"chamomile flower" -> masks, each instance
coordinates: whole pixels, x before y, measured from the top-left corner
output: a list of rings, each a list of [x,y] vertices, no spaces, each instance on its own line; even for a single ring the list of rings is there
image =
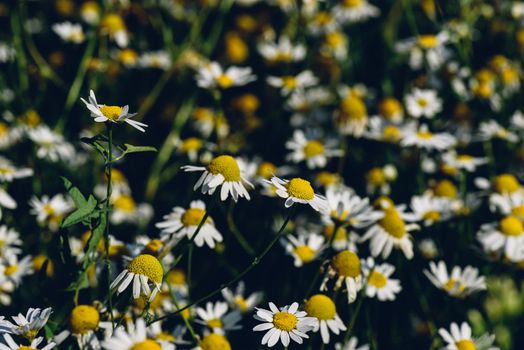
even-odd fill
[[[450,57],[449,51],[445,46],[450,40],[449,36],[446,32],[442,32],[435,35],[433,34],[423,34],[413,38],[409,38],[398,42],[395,46],[395,50],[400,53],[405,53],[409,54],[409,67],[416,70],[423,68],[425,63],[426,63],[429,70],[433,71],[441,67],[448,57]]]
[[[40,224],[48,226],[51,230],[55,231],[58,230],[60,224],[65,215],[73,209],[73,206],[70,199],[61,194],[57,194],[52,197],[45,195],[40,198],[33,196],[29,203],[32,208],[29,214],[35,215],[37,220]]]
[[[307,339],[310,337],[306,334],[314,328],[317,322],[315,318],[311,317],[307,317],[307,313],[303,311],[298,311],[299,304],[296,302],[288,306],[278,308],[274,303],[270,302],[269,305],[270,310],[260,308],[256,308],[255,320],[264,322],[253,328],[253,331],[267,331],[262,339],[261,344],[272,347],[280,341],[286,348],[290,343],[291,339],[299,344],[303,344],[303,338]]]
[[[370,257],[366,260],[362,260],[363,273],[366,279],[365,290],[367,296],[371,298],[375,297],[382,301],[391,301],[395,300],[396,296],[402,289],[400,282],[400,280],[390,278],[395,271],[395,267],[387,263],[375,264],[374,259]]]
[[[496,120],[491,120],[483,122],[479,125],[478,135],[478,139],[481,141],[496,139],[504,140],[510,142],[517,142],[519,139],[518,135],[499,124]]]
[[[52,312],[52,308],[41,309],[39,308],[29,308],[25,316],[20,313],[16,316],[12,316],[14,323],[7,320],[0,321],[0,333],[7,333],[19,335],[31,341],[34,340],[40,331],[47,323]]]
[[[479,232],[477,234],[477,238],[486,252],[491,253],[502,254],[510,260],[516,262],[524,259],[524,228],[523,221],[514,215],[507,215],[497,222],[484,224],[480,228]]]
[[[274,64],[281,63],[297,62],[302,60],[306,54],[306,48],[301,44],[293,44],[288,37],[282,36],[278,42],[266,41],[261,43],[257,45],[258,50],[263,58],[270,63]]]
[[[87,102],[85,99],[81,98],[81,100],[86,106],[91,113],[91,117],[94,118],[94,122],[103,122],[122,123],[124,122],[139,130],[140,131],[145,132],[146,124],[130,119],[136,115],[136,113],[129,113],[129,106],[125,105],[124,107],[107,105],[102,104],[98,104],[96,97],[93,90],[90,90],[90,95]]]
[[[138,299],[142,295],[148,296],[150,301],[154,299],[160,288],[163,278],[164,270],[159,260],[155,257],[149,254],[141,254],[136,257],[128,264],[127,268],[123,270],[111,284],[110,289],[117,288],[117,293],[120,294],[132,283],[132,294],[134,299]],[[150,284],[153,284],[153,290],[151,290]]]
[[[216,333],[209,333],[202,338],[199,342],[198,346],[191,349],[192,350],[231,350],[232,348],[230,343],[224,335]]]
[[[199,307],[196,308],[196,312],[199,318],[194,321],[211,329],[215,333],[224,334],[228,331],[241,329],[242,327],[237,324],[241,318],[241,314],[237,309],[230,312],[227,302],[217,302],[215,303],[207,302],[205,308]]]
[[[129,42],[129,35],[128,30],[124,21],[119,14],[110,12],[105,15],[101,22],[101,32],[107,35],[116,42],[119,47],[123,48],[128,46]]]
[[[369,350],[369,345],[367,344],[359,346],[358,345],[358,339],[354,336],[349,339],[347,343],[343,344],[339,343],[335,344],[335,350]]]
[[[385,260],[391,253],[393,248],[402,250],[407,259],[413,258],[413,245],[411,235],[408,233],[419,228],[417,224],[407,224],[405,219],[410,219],[411,215],[403,211],[402,208],[395,208],[393,205],[383,209],[384,216],[376,224],[369,228],[362,238],[361,241],[370,240],[370,249],[371,253],[374,257],[381,255]]]
[[[305,136],[304,132],[300,130],[296,130],[293,135],[293,138],[286,143],[286,148],[292,152],[287,155],[286,159],[297,163],[305,161],[309,169],[312,169],[318,167],[322,168],[326,166],[329,158],[343,156],[343,151],[341,150],[333,149],[334,143],[329,141],[325,142],[317,139],[309,139]]]
[[[87,23],[91,25],[94,25],[98,23],[100,19],[100,15],[101,11],[100,6],[97,2],[92,0],[88,0],[83,2],[81,7],[80,8],[80,14],[83,20]]]
[[[0,188],[0,219],[2,216],[2,207],[8,209],[16,209],[17,205],[16,201],[2,188]]]
[[[193,188],[195,190],[201,187],[202,193],[212,195],[217,188],[221,186],[220,195],[221,200],[224,201],[231,195],[236,203],[239,197],[243,197],[250,201],[250,196],[243,184],[245,183],[252,188],[253,186],[243,175],[241,170],[236,160],[232,157],[228,155],[221,155],[212,159],[210,163],[205,167],[188,165],[181,168],[187,172],[203,172]]]
[[[434,117],[438,113],[442,110],[442,100],[438,96],[436,90],[422,90],[415,87],[410,94],[406,95],[405,100],[406,108],[409,114],[415,118],[419,118],[424,117],[430,119]]]
[[[152,206],[148,203],[141,203],[137,204],[131,195],[122,193],[115,192],[115,194],[111,196],[112,209],[113,209],[110,215],[110,220],[113,224],[118,225],[124,223],[128,223],[140,225],[148,222],[153,215],[153,211]]]
[[[327,201],[324,197],[315,193],[309,181],[299,178],[293,178],[290,180],[285,180],[274,176],[269,180],[263,180],[267,183],[275,186],[277,195],[282,198],[286,198],[285,205],[287,209],[295,203],[308,204],[314,209],[322,213],[327,212]]]
[[[430,270],[424,270],[424,273],[429,280],[438,288],[452,296],[462,298],[486,289],[485,276],[479,276],[479,270],[471,266],[467,266],[463,269],[457,265],[453,267],[451,274],[449,274],[446,265],[442,260],[437,263],[433,262],[429,263]]]
[[[140,349],[163,350],[174,350],[175,348],[174,344],[153,339],[148,337],[147,332],[146,323],[141,317],[134,322],[127,322],[127,331],[122,327],[117,328],[112,335],[106,338],[101,344],[104,349],[111,350],[129,350]]]
[[[4,273],[8,280],[13,282],[16,286],[20,285],[23,277],[29,275],[33,274],[33,264],[31,255],[27,255],[20,260],[18,260],[18,257],[7,260],[5,267]]]
[[[20,238],[20,234],[14,229],[10,228],[5,225],[0,225],[0,258],[8,261],[20,254],[21,252],[20,246],[21,246],[23,242]]]
[[[366,0],[343,0],[340,4],[335,6],[332,11],[336,19],[342,23],[354,23],[363,22],[371,18],[378,17],[380,14],[380,9],[370,3]]]
[[[159,50],[161,51],[149,52],[144,52],[138,59],[138,66],[142,68],[154,68],[158,69],[165,70],[169,69],[172,63],[170,55],[165,51]]]
[[[165,241],[179,240],[185,237],[191,239],[198,228],[206,213],[206,207],[203,201],[197,200],[191,202],[189,208],[185,209],[181,207],[174,207],[171,213],[164,216],[164,221],[157,223],[156,226],[162,230],[162,239]],[[213,249],[217,242],[222,242],[223,238],[220,232],[216,229],[212,217],[207,217],[194,241],[197,246],[201,247],[206,244]]]
[[[4,157],[0,156],[0,181],[12,182],[15,179],[23,178],[28,177],[33,175],[33,170],[29,168],[18,168],[13,165],[11,161]]]
[[[294,258],[294,267],[300,267],[304,264],[310,263],[316,259],[322,251],[324,247],[325,240],[323,236],[313,233],[308,234],[302,233],[296,237],[292,235],[287,235],[286,238],[290,241],[286,246],[286,252]]]
[[[369,121],[367,109],[361,93],[356,89],[348,89],[347,93],[345,93],[338,107],[333,114],[333,120],[339,132],[343,135],[349,135],[360,138],[364,133]]]
[[[441,328],[439,329],[438,333],[446,343],[445,347],[441,348],[441,350],[498,350],[500,348],[492,346],[496,337],[493,335],[486,334],[478,338],[472,338],[472,329],[465,321],[460,326],[456,323],[451,323],[449,332],[447,329]]]
[[[414,220],[418,221],[422,221],[425,226],[429,226],[441,221],[448,219],[451,215],[451,208],[449,200],[442,198],[431,196],[427,194],[425,194],[418,196],[413,196],[411,200],[410,206],[413,212]]]
[[[44,338],[40,337],[33,339],[29,345],[17,344],[12,337],[8,334],[4,334],[3,337],[6,344],[0,344],[0,350],[26,350],[24,349],[31,350],[50,350],[54,348],[56,344],[52,341],[43,347],[39,347],[44,340]]]
[[[242,86],[256,80],[256,76],[252,74],[252,69],[249,67],[240,67],[232,66],[224,70],[218,62],[212,62],[207,65],[200,68],[199,69],[195,78],[198,86],[207,89],[228,89],[237,86]]]
[[[81,24],[74,24],[68,21],[61,23],[55,23],[52,27],[53,31],[63,40],[67,42],[71,42],[76,44],[80,44],[85,40],[85,36],[83,32]]]
[[[241,280],[234,291],[228,288],[225,288],[221,291],[222,295],[231,308],[238,310],[242,313],[248,312],[252,310],[259,304],[262,299],[263,295],[261,292],[256,292],[251,294],[247,297],[244,296],[245,292],[245,284]]]
[[[317,319],[317,323],[313,331],[314,332],[320,331],[321,337],[324,344],[328,344],[330,341],[330,331],[336,335],[340,334],[341,331],[345,331],[347,329],[337,313],[336,306],[332,299],[323,294],[317,294],[310,297],[305,303],[304,308],[308,315]]]
[[[276,77],[278,76],[270,76],[267,78],[267,82],[269,85],[280,89],[281,94],[285,96],[295,91],[304,90],[317,84],[318,80],[315,76],[311,70],[305,70],[296,75],[297,76],[291,75]]]
[[[488,163],[488,159],[484,157],[474,157],[470,155],[466,154],[458,154],[454,151],[450,151],[443,154],[442,159],[446,167],[452,169],[463,170],[467,172],[475,172],[478,167]]]
[[[450,134],[445,132],[437,133],[432,133],[426,125],[422,125],[416,130],[406,130],[401,140],[401,145],[405,147],[413,146],[419,148],[425,149],[429,151],[432,150],[442,150],[450,148],[456,144],[456,139]]]
[[[46,159],[52,162],[64,161],[65,162],[71,162],[75,155],[75,150],[72,145],[65,141],[63,136],[51,130],[49,127],[43,125],[31,129],[27,132],[29,137],[38,147],[36,154],[38,158]]]
[[[337,290],[341,288],[345,288],[347,293],[348,303],[354,302],[357,296],[358,291],[362,289],[362,283],[361,262],[359,256],[354,252],[349,250],[345,250],[338,253],[331,259],[326,276],[322,282],[320,289],[322,291],[327,291],[327,282],[331,279],[336,279],[333,289]]]

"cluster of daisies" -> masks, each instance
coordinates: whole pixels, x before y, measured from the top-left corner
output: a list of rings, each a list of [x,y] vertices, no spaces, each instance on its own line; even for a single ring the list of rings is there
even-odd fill
[[[0,37],[0,65],[17,73],[0,77],[0,306],[0,350],[100,349],[115,350],[215,350],[281,348],[353,350],[413,348],[456,350],[506,350],[523,347],[508,320],[522,321],[518,288],[497,288],[499,281],[517,280],[524,263],[524,108],[520,102],[524,40],[524,3],[516,1],[398,1],[386,4],[371,0],[248,0],[198,1],[58,0],[39,13],[38,4],[0,5],[0,22],[9,18],[10,38]],[[159,153],[133,154],[153,149],[127,144],[147,140],[159,148]],[[508,311],[496,303],[508,299]],[[53,104],[42,104],[54,93]],[[394,310],[394,319],[381,316]]]

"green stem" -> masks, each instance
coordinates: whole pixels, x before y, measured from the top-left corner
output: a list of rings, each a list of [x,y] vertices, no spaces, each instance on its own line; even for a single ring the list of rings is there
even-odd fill
[[[358,301],[355,309],[347,328],[344,338],[344,343],[347,343],[350,337],[352,331],[356,322],[357,316],[358,316],[362,306],[364,298],[365,298],[365,288],[366,286],[364,285],[360,294],[360,297]]]
[[[239,274],[228,282],[222,284],[216,289],[193,302],[178,310],[172,313],[167,314],[161,317],[156,318],[148,324],[167,319],[171,317],[179,314],[183,311],[197,304],[199,304],[207,300],[215,295],[219,293],[224,289],[229,287],[239,281],[261,262],[262,260],[272,248],[286,233],[285,229],[291,218],[293,213],[293,210],[285,220],[277,234],[274,238],[259,256],[255,257],[250,265]]]
[[[108,152],[108,157],[106,165],[107,184],[106,193],[106,203],[105,201],[106,211],[105,213],[106,217],[106,228],[104,238],[105,242],[105,259],[107,274],[108,302],[109,306],[109,310],[112,326],[114,331],[114,318],[113,311],[112,294],[110,289],[111,281],[111,270],[109,253],[110,241],[109,234],[110,236],[110,225],[109,218],[111,206],[112,184],[112,125],[108,123],[107,125],[108,145],[107,154]]]
[[[194,342],[198,344],[198,337],[191,324],[188,319],[184,318],[186,317],[181,317],[186,326],[186,327],[189,331]],[[170,293],[173,303],[178,310],[180,308],[176,296],[168,282],[168,284]]]
[[[29,96],[27,96],[29,85],[29,80],[27,66],[27,60],[25,52],[23,48],[22,39],[21,41],[23,31],[21,27],[22,23],[18,11],[13,10],[13,14],[11,17],[11,27],[13,34],[13,44],[17,54],[16,60],[17,64],[19,81],[18,80],[19,86],[18,85],[20,97],[25,100]]]
[[[192,286],[191,280],[192,282],[192,266],[193,254],[194,246],[195,245],[191,244],[188,249],[188,260],[187,275],[188,295],[188,299],[190,299]]]
[[[254,250],[244,237],[237,227],[234,221],[233,215],[234,207],[234,202],[232,201],[231,200],[228,212],[227,219],[228,225],[233,235],[246,253],[252,257],[253,257],[257,254]]]

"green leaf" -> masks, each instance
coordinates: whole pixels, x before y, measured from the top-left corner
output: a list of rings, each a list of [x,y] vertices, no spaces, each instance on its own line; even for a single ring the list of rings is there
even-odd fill
[[[107,224],[106,217],[105,213],[100,213],[98,225],[93,229],[90,237],[87,244],[87,248],[83,265],[83,268],[86,269],[88,268],[92,260],[92,258],[104,233]]]
[[[88,199],[82,207],[80,207],[75,211],[66,217],[62,222],[61,227],[65,228],[81,222],[90,216],[97,207],[97,201],[91,194]]]
[[[130,153],[145,152],[157,152],[157,150],[155,147],[147,146],[134,146],[129,144],[125,144],[126,150],[125,148],[124,154]]]
[[[66,178],[65,177],[61,177],[63,181],[65,187],[69,194],[72,198],[77,208],[80,208],[86,205],[87,201],[86,199],[77,187],[74,187],[72,183]]]

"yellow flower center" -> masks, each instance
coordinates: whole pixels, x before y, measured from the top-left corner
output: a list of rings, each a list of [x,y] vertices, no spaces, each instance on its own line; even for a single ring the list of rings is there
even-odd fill
[[[401,136],[401,132],[399,128],[395,126],[391,125],[386,125],[383,130],[383,137],[385,141],[392,142],[396,142],[400,140]]]
[[[363,0],[343,0],[343,5],[346,7],[358,7],[362,5]]]
[[[226,89],[231,87],[234,85],[234,81],[232,78],[225,74],[222,74],[216,78],[219,86],[220,87],[224,89]]]
[[[345,42],[345,36],[341,32],[335,31],[327,34],[325,38],[326,44],[332,48],[336,48],[344,44]]]
[[[217,318],[215,318],[207,321],[207,325],[211,328],[222,328],[223,326],[223,324],[221,320]]]
[[[239,308],[242,312],[246,312],[248,310],[248,306],[247,302],[243,297],[239,296],[237,297],[236,297],[234,301],[235,303]]]
[[[342,227],[339,227],[336,232],[335,236],[334,241],[347,241],[347,232],[346,228]],[[325,235],[327,239],[331,239],[334,229],[334,225],[329,225],[324,227],[324,235]]]
[[[125,24],[123,20],[119,15],[112,13],[110,13],[105,16],[102,23],[102,27],[106,29],[110,34],[115,34],[120,31],[124,30],[125,31],[126,29]]]
[[[195,137],[190,137],[183,141],[181,148],[184,152],[195,151],[197,151],[201,149],[202,145],[202,141],[199,139]]]
[[[379,289],[385,287],[387,283],[387,277],[385,276],[381,273],[379,271],[373,270],[368,278],[368,283],[372,286]]]
[[[131,213],[135,211],[136,206],[135,202],[131,196],[127,195],[119,195],[114,201],[114,205],[116,209],[129,213]]]
[[[289,196],[297,198],[304,200],[312,200],[314,197],[314,191],[309,181],[299,178],[292,178],[286,185],[287,191]]]
[[[494,186],[495,190],[499,193],[512,193],[516,191],[520,188],[520,184],[519,182],[514,175],[508,174],[501,174],[494,179]]]
[[[302,245],[295,248],[293,251],[299,258],[302,262],[307,263],[308,263],[315,259],[316,253],[313,249],[306,245]]]
[[[48,259],[48,257],[44,255],[37,255],[32,259],[33,269],[36,271],[40,271],[43,267],[47,261],[46,274],[48,277],[52,277],[54,274],[54,265],[52,261]]]
[[[324,154],[324,146],[321,142],[314,140],[312,140],[307,142],[303,149],[304,155],[305,153],[306,158],[310,158]]]
[[[360,260],[357,254],[348,250],[346,250],[339,253],[333,257],[331,261],[331,265],[338,275],[344,277],[352,277],[354,278],[360,276],[361,272],[361,265]]]
[[[418,38],[418,42],[421,48],[428,49],[436,47],[438,44],[438,40],[436,36],[434,35],[420,35]]]
[[[160,251],[163,246],[163,244],[161,240],[157,239],[152,239],[151,241],[147,243],[142,252],[142,253],[146,254],[150,254],[155,255]]]
[[[322,12],[318,12],[314,19],[314,22],[318,25],[322,26],[327,24],[331,22],[332,21],[332,17],[330,13],[325,11],[320,11]]]
[[[382,101],[381,102],[378,108],[379,110],[380,115],[384,117],[389,120],[396,116],[397,115],[402,112],[402,106],[400,102],[396,99],[391,97],[390,98],[386,98]]]
[[[522,222],[524,222],[524,205],[520,205],[513,208],[512,207],[511,214],[516,217]]]
[[[450,278],[444,285],[443,287],[448,291],[453,291],[451,290],[458,291],[459,294],[463,292],[465,289],[465,285],[452,278]]]
[[[257,170],[257,175],[264,178],[268,178],[274,175],[277,171],[277,167],[273,164],[269,162],[262,162],[259,166]]]
[[[363,100],[359,97],[353,94],[349,94],[346,98],[344,98],[340,105],[340,108],[342,113],[340,121],[364,121],[367,117],[367,110]]]
[[[477,350],[477,348],[473,341],[472,341],[468,339],[464,339],[457,342],[455,344],[458,350]]]
[[[305,304],[305,310],[308,314],[308,315],[316,318],[320,320],[331,320],[335,318],[336,314],[336,308],[335,304],[332,299],[322,294],[318,294],[311,297]]]
[[[35,348],[28,346],[21,346],[17,349],[20,350],[36,350]]]
[[[292,89],[296,88],[297,84],[297,81],[295,77],[293,76],[284,76],[283,78],[282,76],[282,81],[283,87],[287,88],[288,89]]]
[[[184,226],[198,226],[204,217],[206,212],[206,211],[200,208],[188,208],[184,213],[181,218],[181,221]]]
[[[404,220],[402,218],[395,208],[388,208],[384,210],[384,217],[379,221],[379,225],[390,235],[396,238],[402,238],[406,233],[406,229]]]
[[[323,171],[319,173],[318,173],[316,177],[316,181],[320,184],[324,186],[326,186],[339,183],[340,181],[340,177],[338,174],[329,172],[327,171]]]
[[[228,155],[222,155],[213,159],[207,167],[208,171],[215,175],[220,174],[224,177],[225,181],[232,182],[237,182],[241,180],[240,171],[239,167],[235,159]]]
[[[160,344],[154,340],[150,339],[145,339],[144,341],[137,343],[130,348],[130,350],[161,350],[162,348]]]
[[[162,266],[158,259],[152,255],[146,254],[141,254],[133,259],[130,263],[127,268],[128,271],[139,275],[144,275],[157,284],[160,284],[162,281],[164,271]]]
[[[442,180],[437,183],[437,184],[434,189],[434,193],[437,197],[441,197],[453,199],[457,197],[458,191],[456,187],[451,181],[447,180]]]
[[[371,184],[375,186],[379,186],[383,185],[386,181],[386,178],[384,172],[381,168],[372,168],[368,173],[368,177],[367,175],[368,180]]]
[[[504,218],[499,222],[499,226],[500,230],[504,235],[509,236],[519,236],[524,233],[524,227],[521,221],[516,217],[512,215],[509,215]]]
[[[179,269],[176,269],[169,272],[167,278],[169,284],[177,286],[181,285],[185,285],[186,281],[186,276],[183,270]]]
[[[9,132],[9,128],[7,124],[2,122],[0,122],[0,135],[5,135]]]
[[[437,221],[440,220],[441,216],[441,215],[438,211],[434,210],[431,210],[424,213],[423,218],[425,220],[433,221]]]
[[[99,323],[99,314],[97,310],[92,306],[88,305],[78,305],[72,310],[69,321],[71,330],[73,334],[84,334],[97,328]]]
[[[176,337],[171,334],[168,333],[164,331],[163,331],[155,337],[159,340],[163,340],[168,342],[172,342],[176,340]]]
[[[225,336],[219,334],[213,333],[211,333],[203,338],[203,339],[200,343],[200,347],[204,350],[231,350],[231,346],[229,342]]]
[[[431,139],[433,136],[433,135],[430,131],[424,130],[417,132],[417,136],[422,139],[427,140]]]
[[[469,155],[464,154],[462,155],[457,156],[457,160],[461,162],[471,162],[473,159],[473,157]]]
[[[292,56],[291,53],[282,51],[278,51],[272,59],[272,61],[277,62],[289,62],[292,60]]]
[[[122,111],[122,107],[116,106],[112,106],[104,105],[99,108],[101,113],[107,118],[113,121],[117,121],[120,116]]]
[[[417,98],[417,104],[418,102],[419,106],[423,108],[428,106],[429,102],[427,99],[423,98],[419,98],[418,100]]]
[[[16,265],[10,265],[6,266],[5,271],[4,269],[4,273],[6,276],[10,276],[12,275],[18,271],[18,265],[14,264]],[[0,246],[2,245],[0,241]]]
[[[298,320],[296,316],[290,313],[286,312],[277,312],[273,317],[273,325],[278,329],[282,331],[286,331],[289,332],[293,330],[294,330],[298,323]]]

